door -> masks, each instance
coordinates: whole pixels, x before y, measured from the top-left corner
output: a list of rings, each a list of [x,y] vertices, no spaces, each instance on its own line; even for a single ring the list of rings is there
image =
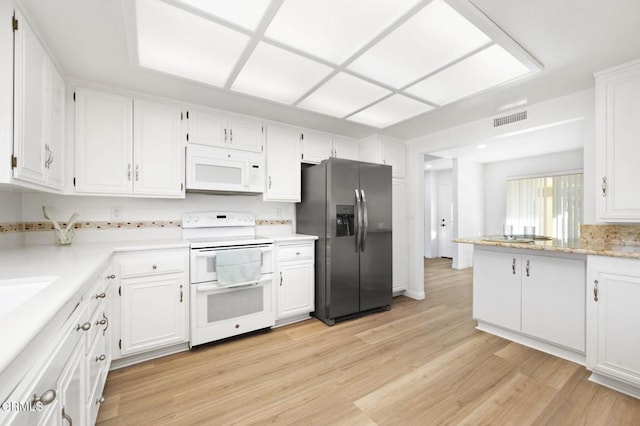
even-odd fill
[[[83,89],[76,92],[76,168],[77,175],[76,186],[76,192],[86,192],[124,194],[132,192],[133,165],[132,160],[133,155],[132,98]]]
[[[189,143],[205,145],[217,147],[226,147],[228,138],[227,129],[227,120],[223,115],[216,112],[198,109],[192,109],[187,112],[188,136]]]
[[[360,307],[361,311],[380,307],[391,304],[393,279],[392,266],[392,167],[367,163],[359,163],[360,179],[359,185],[362,198],[362,214],[365,225],[363,230],[360,257]]]
[[[278,319],[290,316],[307,313],[312,311],[314,305],[313,292],[314,268],[313,263],[307,262],[286,262],[279,265],[278,307]]]
[[[305,131],[301,134],[302,148],[302,161],[306,163],[311,163],[316,164],[332,156],[332,139],[330,135],[317,132]]]
[[[56,188],[62,189],[64,184],[64,173],[65,119],[65,84],[63,78],[58,72],[54,64],[49,59],[49,79],[48,77],[49,86],[47,91],[48,103],[48,123],[46,127],[48,132],[48,157],[46,162],[47,172],[47,183]]]
[[[300,181],[301,177],[300,166],[300,146],[298,132],[292,128],[274,126],[270,126],[267,130],[267,175],[266,190],[264,196],[264,201],[285,201],[300,202]]]
[[[357,220],[356,189],[359,189],[359,173],[358,164],[350,161],[332,158],[327,164],[327,200],[328,206],[327,237],[327,277],[325,295],[329,312],[325,317],[334,318],[360,312],[360,291],[359,284],[360,278],[359,247],[356,246]]]
[[[358,159],[358,142],[355,140],[344,138],[345,137],[333,136],[333,156],[339,158],[352,160],[357,161]]]
[[[60,424],[75,424],[80,425],[85,424],[85,399],[88,392],[85,388],[86,382],[85,376],[86,372],[85,363],[85,350],[86,338],[83,336],[78,343],[69,359],[65,370],[60,377],[60,393],[59,397],[62,405],[61,410],[61,417],[65,420]]]
[[[229,135],[228,139],[229,143],[229,148],[246,151],[257,152],[263,152],[263,127],[261,122],[247,118],[232,116],[228,120],[228,129]]]
[[[454,254],[454,250],[452,241],[453,237],[453,203],[452,184],[443,184],[439,186],[438,202],[439,216],[439,239],[440,257],[453,258]]]
[[[184,173],[184,146],[181,140],[181,109],[177,106],[134,99],[134,108],[134,192],[138,194],[181,197],[184,193],[183,177]]]

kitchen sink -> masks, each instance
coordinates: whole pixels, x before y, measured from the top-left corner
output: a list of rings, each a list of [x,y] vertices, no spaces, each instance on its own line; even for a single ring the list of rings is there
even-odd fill
[[[15,279],[0,280],[0,319],[2,319],[14,310],[20,305],[56,280],[58,276],[40,276],[34,277]]]

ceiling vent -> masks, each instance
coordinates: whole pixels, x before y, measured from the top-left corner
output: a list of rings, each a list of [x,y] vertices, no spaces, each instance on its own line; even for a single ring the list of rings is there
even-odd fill
[[[498,127],[527,119],[527,110],[515,113],[505,116],[494,118],[493,123],[493,128]]]

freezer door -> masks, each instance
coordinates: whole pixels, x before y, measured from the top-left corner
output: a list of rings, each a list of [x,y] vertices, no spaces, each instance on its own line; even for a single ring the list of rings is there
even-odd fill
[[[327,263],[327,276],[325,293],[327,300],[327,317],[334,318],[359,312],[359,253],[356,249],[356,242],[358,215],[358,211],[356,203],[356,192],[359,182],[359,175],[358,162],[333,158],[327,162],[327,195],[328,211],[326,257]]]
[[[363,221],[367,226],[363,230],[362,235],[360,259],[360,310],[365,310],[382,307],[391,304],[392,300],[392,179],[390,166],[365,163],[360,163],[360,186],[363,209]]]

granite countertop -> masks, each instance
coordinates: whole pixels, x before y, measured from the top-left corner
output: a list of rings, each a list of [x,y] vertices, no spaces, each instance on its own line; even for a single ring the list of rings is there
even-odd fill
[[[452,240],[453,242],[488,246],[547,251],[580,254],[640,259],[640,246],[636,245],[618,245],[608,244],[602,241],[594,242],[573,240],[567,241],[557,239],[547,240],[536,240],[532,242],[516,242],[505,240],[499,240],[501,237],[489,236],[488,237],[460,238]]]
[[[58,318],[71,309],[92,283],[100,269],[106,267],[113,253],[132,251],[189,247],[188,242],[177,240],[139,241],[100,243],[80,243],[67,246],[41,245],[30,245],[0,250],[0,281],[38,277],[56,277],[49,285],[24,301],[0,318],[0,341],[4,342],[0,355],[0,401],[3,401],[7,391],[11,391],[11,386],[5,381],[7,372],[14,374],[9,367],[45,328],[50,329],[52,323],[66,320]]]

